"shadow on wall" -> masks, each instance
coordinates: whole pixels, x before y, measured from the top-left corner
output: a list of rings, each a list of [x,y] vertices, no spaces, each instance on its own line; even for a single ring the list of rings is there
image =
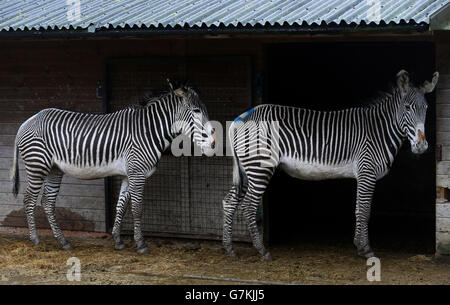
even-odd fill
[[[336,110],[359,106],[379,91],[385,91],[391,84],[395,84],[395,76],[399,70],[404,69],[410,72],[411,80],[417,85],[430,78],[435,69],[435,48],[433,43],[425,42],[363,42],[327,43],[279,44],[268,47],[268,102],[285,105],[320,110]],[[400,151],[388,175],[378,182],[375,191],[369,228],[373,247],[390,238],[397,241],[410,240],[426,251],[434,253],[435,233],[435,202],[436,196],[435,177],[435,108],[435,92],[426,96],[429,103],[426,124],[426,133],[429,149],[424,155],[412,155],[409,143],[405,144]],[[356,184],[355,180],[303,181],[292,178],[279,171],[273,178],[268,190],[269,241],[273,243],[310,239],[315,240],[337,238],[352,244],[355,219]]]
[[[73,212],[66,208],[56,207],[56,219],[62,230],[81,231],[87,231],[91,232],[95,231],[95,224],[93,221],[87,220],[77,213]],[[8,214],[3,221],[1,225],[11,227],[28,227],[25,212],[23,207],[22,209],[13,211]],[[36,206],[35,211],[35,217],[36,227],[40,229],[51,229],[47,219],[46,215],[42,206]]]

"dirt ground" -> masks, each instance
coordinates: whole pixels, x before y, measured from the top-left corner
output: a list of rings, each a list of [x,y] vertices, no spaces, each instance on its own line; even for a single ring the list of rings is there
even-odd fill
[[[274,259],[271,263],[260,259],[253,248],[247,244],[238,244],[234,246],[238,256],[234,259],[226,257],[219,241],[197,241],[178,239],[146,238],[151,254],[141,256],[135,252],[132,239],[126,236],[124,241],[127,248],[121,251],[114,251],[112,238],[108,236],[98,237],[69,235],[68,238],[75,247],[72,251],[61,251],[52,235],[40,233],[41,242],[40,246],[34,246],[28,241],[26,232],[16,232],[0,231],[0,284],[278,284],[374,284],[366,279],[367,268],[365,259],[357,257],[351,244],[304,243],[293,246],[279,246],[269,248]],[[431,255],[386,250],[376,252],[381,262],[381,284],[450,284],[450,261],[446,258],[437,258]],[[69,257],[77,257],[81,264],[81,282],[69,282],[66,277],[67,270],[71,267],[66,264]]]

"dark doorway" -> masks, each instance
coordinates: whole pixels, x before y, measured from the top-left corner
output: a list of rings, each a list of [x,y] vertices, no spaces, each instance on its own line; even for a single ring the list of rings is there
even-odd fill
[[[412,81],[420,83],[430,78],[435,69],[434,44],[425,42],[391,42],[359,43],[350,43],[312,43],[272,45],[268,47],[268,102],[285,105],[322,110],[335,110],[358,106],[370,97],[394,84],[396,73],[403,68],[410,73]],[[427,139],[430,146],[428,152],[420,156],[414,156],[410,151],[410,145],[405,143],[395,161],[390,173],[377,183],[370,223],[371,243],[375,250],[380,249],[392,250],[397,249],[434,253],[435,233],[435,94],[429,94],[427,98],[429,105],[426,124]],[[294,179],[279,170],[273,178],[266,195],[267,202],[269,242],[273,244],[290,242],[338,240],[352,245],[355,218],[354,214],[356,190],[356,180],[334,180],[313,182]]]

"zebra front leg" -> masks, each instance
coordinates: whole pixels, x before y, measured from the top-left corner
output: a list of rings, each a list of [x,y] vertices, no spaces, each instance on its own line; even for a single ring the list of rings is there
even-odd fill
[[[141,228],[142,208],[142,201],[145,182],[145,176],[129,176],[129,188],[131,201],[131,205],[134,223],[134,238],[137,245],[137,252],[141,254],[148,254],[149,252],[148,248],[145,242],[143,237]]]
[[[124,245],[122,241],[121,242],[120,232],[122,220],[126,212],[127,207],[130,199],[130,195],[128,186],[128,179],[125,177],[122,181],[120,193],[117,205],[116,206],[116,213],[115,220],[112,232],[113,237],[115,241],[115,249],[120,250],[124,249]]]
[[[236,187],[234,184],[232,188],[226,196],[223,201],[223,213],[224,211],[223,220],[223,246],[226,251],[227,255],[231,257],[235,257],[235,253],[232,246],[232,230],[233,218],[238,205],[240,200],[238,198]]]
[[[270,261],[272,260],[270,253],[265,249],[262,238],[257,226],[256,219],[257,210],[262,198],[262,193],[256,193],[253,189],[249,188],[242,205],[243,209],[243,213],[252,239],[252,242],[254,246],[260,254],[263,259]]]
[[[368,231],[368,225],[370,217],[372,197],[375,189],[376,179],[374,173],[363,173],[358,174],[357,181],[357,200],[355,213],[356,219],[355,233],[354,240],[354,245],[356,246],[358,255],[365,258],[369,258],[375,256],[370,246]]]
[[[56,202],[56,198],[59,192],[63,174],[59,169],[53,168],[47,177],[44,186],[44,190],[42,198],[41,204],[47,216],[48,221],[53,232],[55,238],[61,245],[62,249],[67,250],[72,250],[73,248],[71,244],[67,241],[58,224],[56,220],[55,206]]]

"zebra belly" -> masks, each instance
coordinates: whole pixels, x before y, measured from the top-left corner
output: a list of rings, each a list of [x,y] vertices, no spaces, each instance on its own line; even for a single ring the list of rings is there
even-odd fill
[[[352,163],[347,164],[335,165],[326,165],[318,163],[304,162],[296,159],[283,157],[280,160],[280,167],[288,174],[293,177],[305,180],[321,180],[341,178],[355,178],[354,167]]]
[[[122,159],[118,159],[106,165],[100,166],[88,166],[82,167],[71,164],[63,161],[59,161],[55,160],[54,162],[64,173],[79,179],[94,179],[118,175],[122,176],[126,175],[126,168],[125,163]]]

